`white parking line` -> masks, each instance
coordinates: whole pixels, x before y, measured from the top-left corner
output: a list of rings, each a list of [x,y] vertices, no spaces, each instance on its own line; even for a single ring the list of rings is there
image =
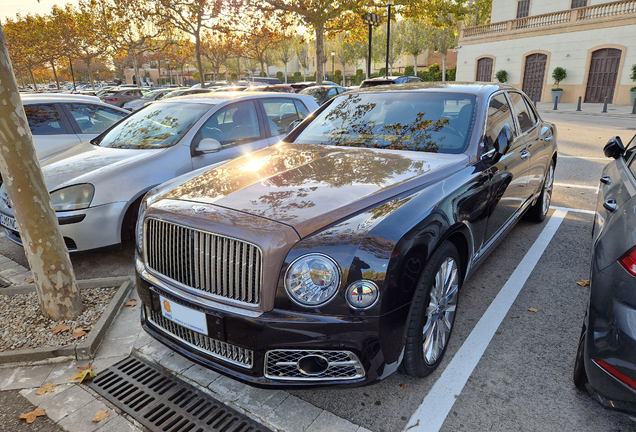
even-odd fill
[[[543,230],[491,304],[466,340],[455,355],[422,403],[412,416],[404,430],[410,432],[438,432],[455,402],[499,327],[539,260],[567,214],[568,209],[558,208],[553,213]]]
[[[583,189],[594,190],[597,194],[599,190],[598,186],[591,186],[576,184],[563,183],[559,183],[555,182],[554,185],[555,186],[567,188],[578,188]]]
[[[605,158],[589,157],[575,156],[559,154],[557,157],[560,158],[582,159],[586,160],[599,161],[604,161],[608,162],[612,159]]]

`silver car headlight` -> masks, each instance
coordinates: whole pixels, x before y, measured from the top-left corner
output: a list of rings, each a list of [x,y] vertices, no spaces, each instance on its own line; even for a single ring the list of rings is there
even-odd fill
[[[311,253],[300,257],[291,264],[287,270],[284,281],[285,288],[292,301],[301,306],[306,307],[316,307],[324,305],[333,299],[339,286],[340,280],[340,268],[334,260],[326,255]]]
[[[50,193],[50,195],[54,211],[63,211],[78,210],[88,208],[94,196],[94,186],[90,184],[81,184],[63,188]]]

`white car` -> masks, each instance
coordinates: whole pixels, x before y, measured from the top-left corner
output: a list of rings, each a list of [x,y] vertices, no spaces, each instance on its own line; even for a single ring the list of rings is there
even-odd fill
[[[289,94],[254,92],[235,93],[209,93],[173,98],[156,102],[134,113],[92,141],[84,143],[41,161],[44,176],[68,251],[83,251],[116,247],[133,232],[141,199],[148,190],[175,177],[258,150],[279,142],[297,122],[309,116],[318,106],[311,96]],[[4,226],[9,239],[21,245],[21,241],[10,200],[3,185],[0,189],[0,225]]]
[[[97,136],[129,114],[127,111],[102,102],[97,97],[71,94],[59,94],[21,94],[22,101],[39,159],[41,160],[79,144],[89,141]]]

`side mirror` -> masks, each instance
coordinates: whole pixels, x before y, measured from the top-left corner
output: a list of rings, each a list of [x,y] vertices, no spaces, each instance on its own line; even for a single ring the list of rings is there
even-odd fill
[[[294,120],[289,126],[287,130],[287,134],[289,134],[295,127],[301,123],[301,120]]]
[[[222,147],[220,142],[214,139],[208,138],[203,138],[199,143],[196,148],[196,152],[207,153],[212,153],[220,151]]]
[[[500,155],[504,155],[509,149],[512,142],[512,134],[510,126],[506,123],[503,127],[499,134],[497,139],[494,143],[494,147],[496,152]]]
[[[606,157],[617,159],[625,153],[625,148],[620,137],[618,136],[614,136],[608,141],[603,150]]]

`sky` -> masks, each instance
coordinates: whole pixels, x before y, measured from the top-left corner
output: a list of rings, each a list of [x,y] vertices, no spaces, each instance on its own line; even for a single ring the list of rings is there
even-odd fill
[[[36,13],[42,15],[50,13],[53,5],[57,5],[62,6],[68,3],[72,3],[75,7],[80,2],[77,0],[40,0],[40,3],[36,0],[0,0],[0,21],[5,22],[7,17],[14,18],[17,13],[24,15],[31,13]]]

